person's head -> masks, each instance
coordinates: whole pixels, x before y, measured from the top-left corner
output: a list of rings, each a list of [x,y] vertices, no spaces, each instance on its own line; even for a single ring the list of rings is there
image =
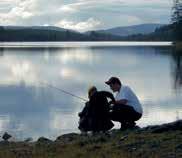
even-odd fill
[[[95,86],[91,86],[88,90],[88,98],[90,98],[96,91],[97,93],[97,88]]]
[[[115,77],[111,77],[108,81],[104,82],[111,87],[109,88],[114,92],[115,92],[119,91],[122,85],[120,80],[118,79],[120,78]]]

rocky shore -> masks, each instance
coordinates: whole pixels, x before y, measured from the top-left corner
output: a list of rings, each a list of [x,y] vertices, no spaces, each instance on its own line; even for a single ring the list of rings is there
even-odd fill
[[[149,126],[144,128],[140,128],[130,129],[124,131],[116,130],[112,130],[108,133],[103,133],[92,135],[83,135],[75,133],[66,134],[58,137],[55,141],[53,141],[43,137],[34,142],[29,142],[28,140],[20,142],[16,142],[0,141],[0,158],[86,158],[137,158],[182,158],[182,120],[166,124],[153,126]]]

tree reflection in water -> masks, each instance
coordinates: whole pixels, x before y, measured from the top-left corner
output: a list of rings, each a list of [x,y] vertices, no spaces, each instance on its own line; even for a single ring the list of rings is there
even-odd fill
[[[4,48],[3,47],[1,48],[0,46],[0,56],[1,58],[4,54]]]
[[[173,51],[172,57],[173,59],[172,75],[174,79],[174,89],[176,90],[181,88],[182,86],[182,49],[176,49],[176,47]]]

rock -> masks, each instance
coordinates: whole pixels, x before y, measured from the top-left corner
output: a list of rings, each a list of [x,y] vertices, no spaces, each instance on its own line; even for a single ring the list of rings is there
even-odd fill
[[[28,138],[24,140],[24,142],[28,142],[26,143],[31,142],[33,141],[33,138]]]
[[[79,134],[73,133],[69,133],[71,134],[67,134],[57,137],[58,138],[54,141],[57,142],[61,142],[66,144],[71,142],[79,138],[81,136]]]
[[[182,120],[179,120],[174,122],[161,125],[151,126],[146,127],[141,130],[145,131],[148,131],[154,133],[160,133],[170,131],[178,130],[182,130]]]
[[[9,140],[12,136],[6,132],[5,132],[3,136],[2,135],[3,140],[8,141],[8,138]]]
[[[46,144],[52,143],[53,141],[49,139],[44,137],[40,137],[37,141],[37,143],[41,143]]]

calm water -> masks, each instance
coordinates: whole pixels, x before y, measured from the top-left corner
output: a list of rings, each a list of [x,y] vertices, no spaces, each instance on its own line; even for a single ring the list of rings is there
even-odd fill
[[[6,131],[21,139],[29,137],[37,138],[43,136],[54,139],[61,134],[72,132],[77,132],[78,120],[77,113],[84,107],[84,102],[78,99],[74,98],[44,84],[42,82],[50,84],[58,88],[60,88],[87,99],[87,90],[90,85],[96,85],[101,90],[111,90],[104,83],[110,76],[117,76],[121,78],[123,84],[130,85],[140,99],[144,109],[144,116],[137,124],[143,127],[148,125],[165,123],[182,118],[182,95],[181,91],[182,77],[182,70],[181,57],[177,53],[172,55],[173,50],[169,43],[120,43],[116,42],[102,43],[76,43],[9,43],[0,43],[0,50],[0,135]],[[119,126],[116,123],[116,128]]]

